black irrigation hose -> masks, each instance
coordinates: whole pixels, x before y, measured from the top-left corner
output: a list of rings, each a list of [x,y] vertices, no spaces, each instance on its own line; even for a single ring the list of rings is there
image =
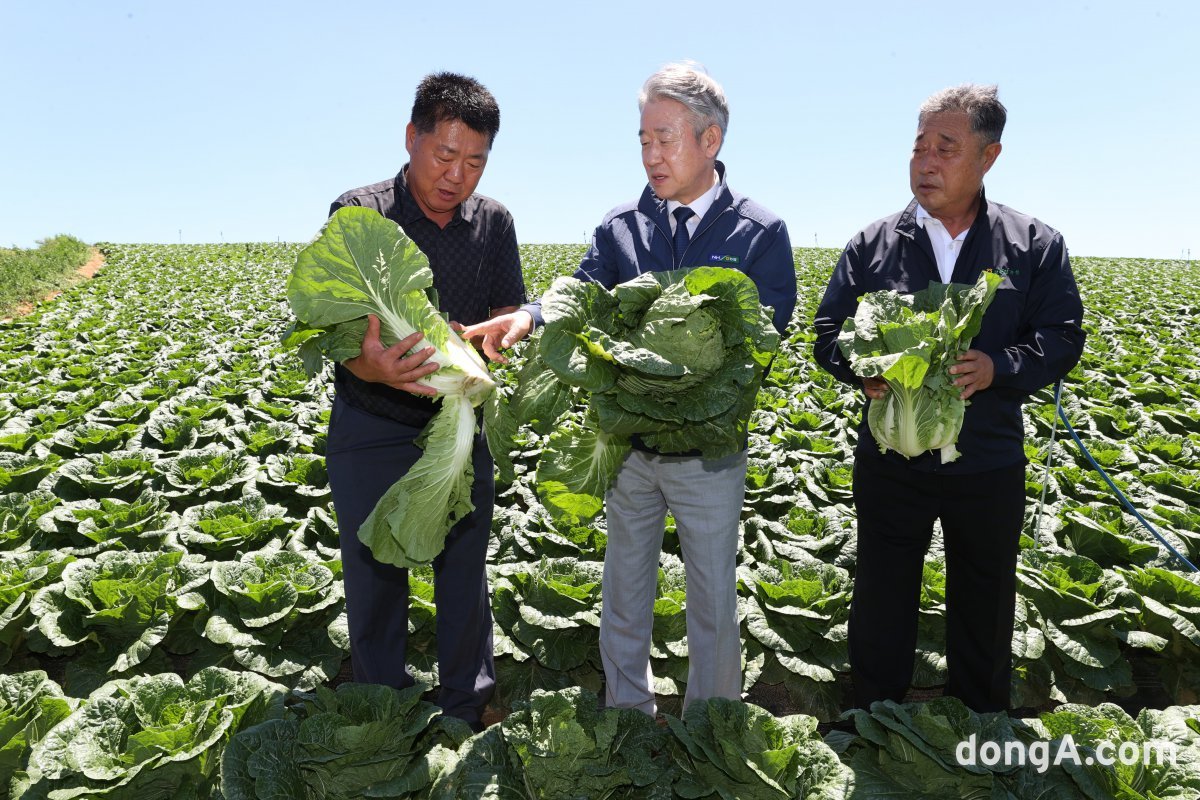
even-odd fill
[[[1200,572],[1200,570],[1164,538],[1134,507],[1125,495],[1092,456],[1070,423],[1061,404],[1061,397],[1063,382],[1059,380],[1055,390],[1055,402],[1057,418],[1061,420],[1081,452],[1094,470],[1098,473],[1117,496],[1124,507],[1172,554],[1181,561],[1193,572]],[[1050,444],[1050,451],[1053,451],[1053,435]],[[1040,526],[1040,504],[1039,506],[1039,528]]]

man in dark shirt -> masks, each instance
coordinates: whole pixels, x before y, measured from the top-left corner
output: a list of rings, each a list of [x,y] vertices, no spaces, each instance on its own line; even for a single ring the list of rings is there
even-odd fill
[[[915,197],[904,211],[873,223],[851,239],[834,270],[815,319],[815,357],[821,365],[839,379],[864,390],[869,402],[882,402],[890,388],[883,379],[856,377],[838,346],[838,334],[863,294],[884,289],[913,294],[935,281],[974,284],[984,270],[1003,279],[969,349],[948,372],[968,404],[957,446],[961,457],[944,464],[938,451],[928,451],[909,460],[893,451],[882,453],[871,433],[864,410],[855,457],[854,482],[858,545],[849,631],[850,662],[857,705],[866,709],[876,699],[902,700],[913,674],[923,562],[935,521],[940,519],[946,555],[947,692],[981,713],[1008,708],[1018,543],[1023,521],[1025,457],[1021,404],[1033,393],[1065,376],[1083,352],[1082,307],[1062,235],[1039,220],[987,199],[982,180],[999,155],[1006,113],[994,86],[965,85],[941,91],[922,104],[910,166],[910,186]]]
[[[410,161],[395,178],[347,192],[332,203],[330,213],[347,204],[372,208],[397,223],[429,259],[440,308],[456,323],[473,324],[516,309],[526,298],[512,217],[500,203],[475,193],[499,125],[499,109],[493,96],[475,80],[448,72],[427,76],[418,86],[405,141]],[[389,348],[380,342],[378,318],[371,317],[360,355],[335,366],[335,394],[327,447],[327,466],[339,525],[354,680],[403,687],[414,683],[406,668],[409,590],[407,570],[378,562],[357,536],[358,529],[385,491],[405,474],[422,454],[416,440],[436,409],[436,390],[417,382],[439,367],[428,360],[434,348],[421,348],[419,331]],[[495,683],[490,602],[486,583],[485,562],[493,509],[493,464],[481,434],[474,446],[473,512],[455,525],[447,537],[443,552],[433,561],[440,691],[438,701],[445,713],[462,718],[477,729]]]

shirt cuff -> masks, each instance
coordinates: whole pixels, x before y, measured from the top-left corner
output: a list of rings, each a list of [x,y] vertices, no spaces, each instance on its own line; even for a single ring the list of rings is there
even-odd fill
[[[532,318],[534,330],[544,324],[542,315],[540,302],[522,304],[518,310],[528,312]]]

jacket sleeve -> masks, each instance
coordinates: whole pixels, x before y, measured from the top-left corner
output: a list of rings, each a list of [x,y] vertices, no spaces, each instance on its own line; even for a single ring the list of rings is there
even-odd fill
[[[988,353],[994,364],[993,387],[1013,390],[1023,395],[1029,395],[1065,376],[1080,361],[1086,336],[1082,326],[1083,308],[1071,267],[1066,247],[1060,233],[1055,233],[1045,248],[1034,270],[1017,342],[997,353]]]
[[[573,277],[581,281],[591,281],[599,283],[609,290],[619,282],[617,268],[609,254],[615,251],[611,246],[611,234],[605,224],[601,224],[594,231],[591,243]],[[540,299],[521,306],[521,310],[528,312],[533,319],[535,328],[544,324]]]
[[[796,305],[797,285],[794,257],[786,225],[781,218],[766,228],[766,238],[764,250],[743,269],[754,282],[758,290],[761,304],[773,308],[772,323],[781,336],[785,335]]]
[[[814,346],[814,356],[821,366],[839,380],[858,388],[862,388],[862,381],[851,369],[848,361],[841,352],[837,342],[844,321],[855,314],[860,296],[864,293],[861,258],[862,237],[856,237],[845,248],[832,273],[824,295],[815,315],[814,324],[816,339]]]

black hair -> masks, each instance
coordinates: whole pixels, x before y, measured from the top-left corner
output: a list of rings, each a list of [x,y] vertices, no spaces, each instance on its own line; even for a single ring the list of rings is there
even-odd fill
[[[500,112],[495,98],[482,84],[470,77],[448,72],[441,72],[427,75],[418,85],[411,114],[411,122],[419,133],[431,133],[440,121],[460,120],[474,131],[487,135],[489,147],[493,144],[500,125]]]

